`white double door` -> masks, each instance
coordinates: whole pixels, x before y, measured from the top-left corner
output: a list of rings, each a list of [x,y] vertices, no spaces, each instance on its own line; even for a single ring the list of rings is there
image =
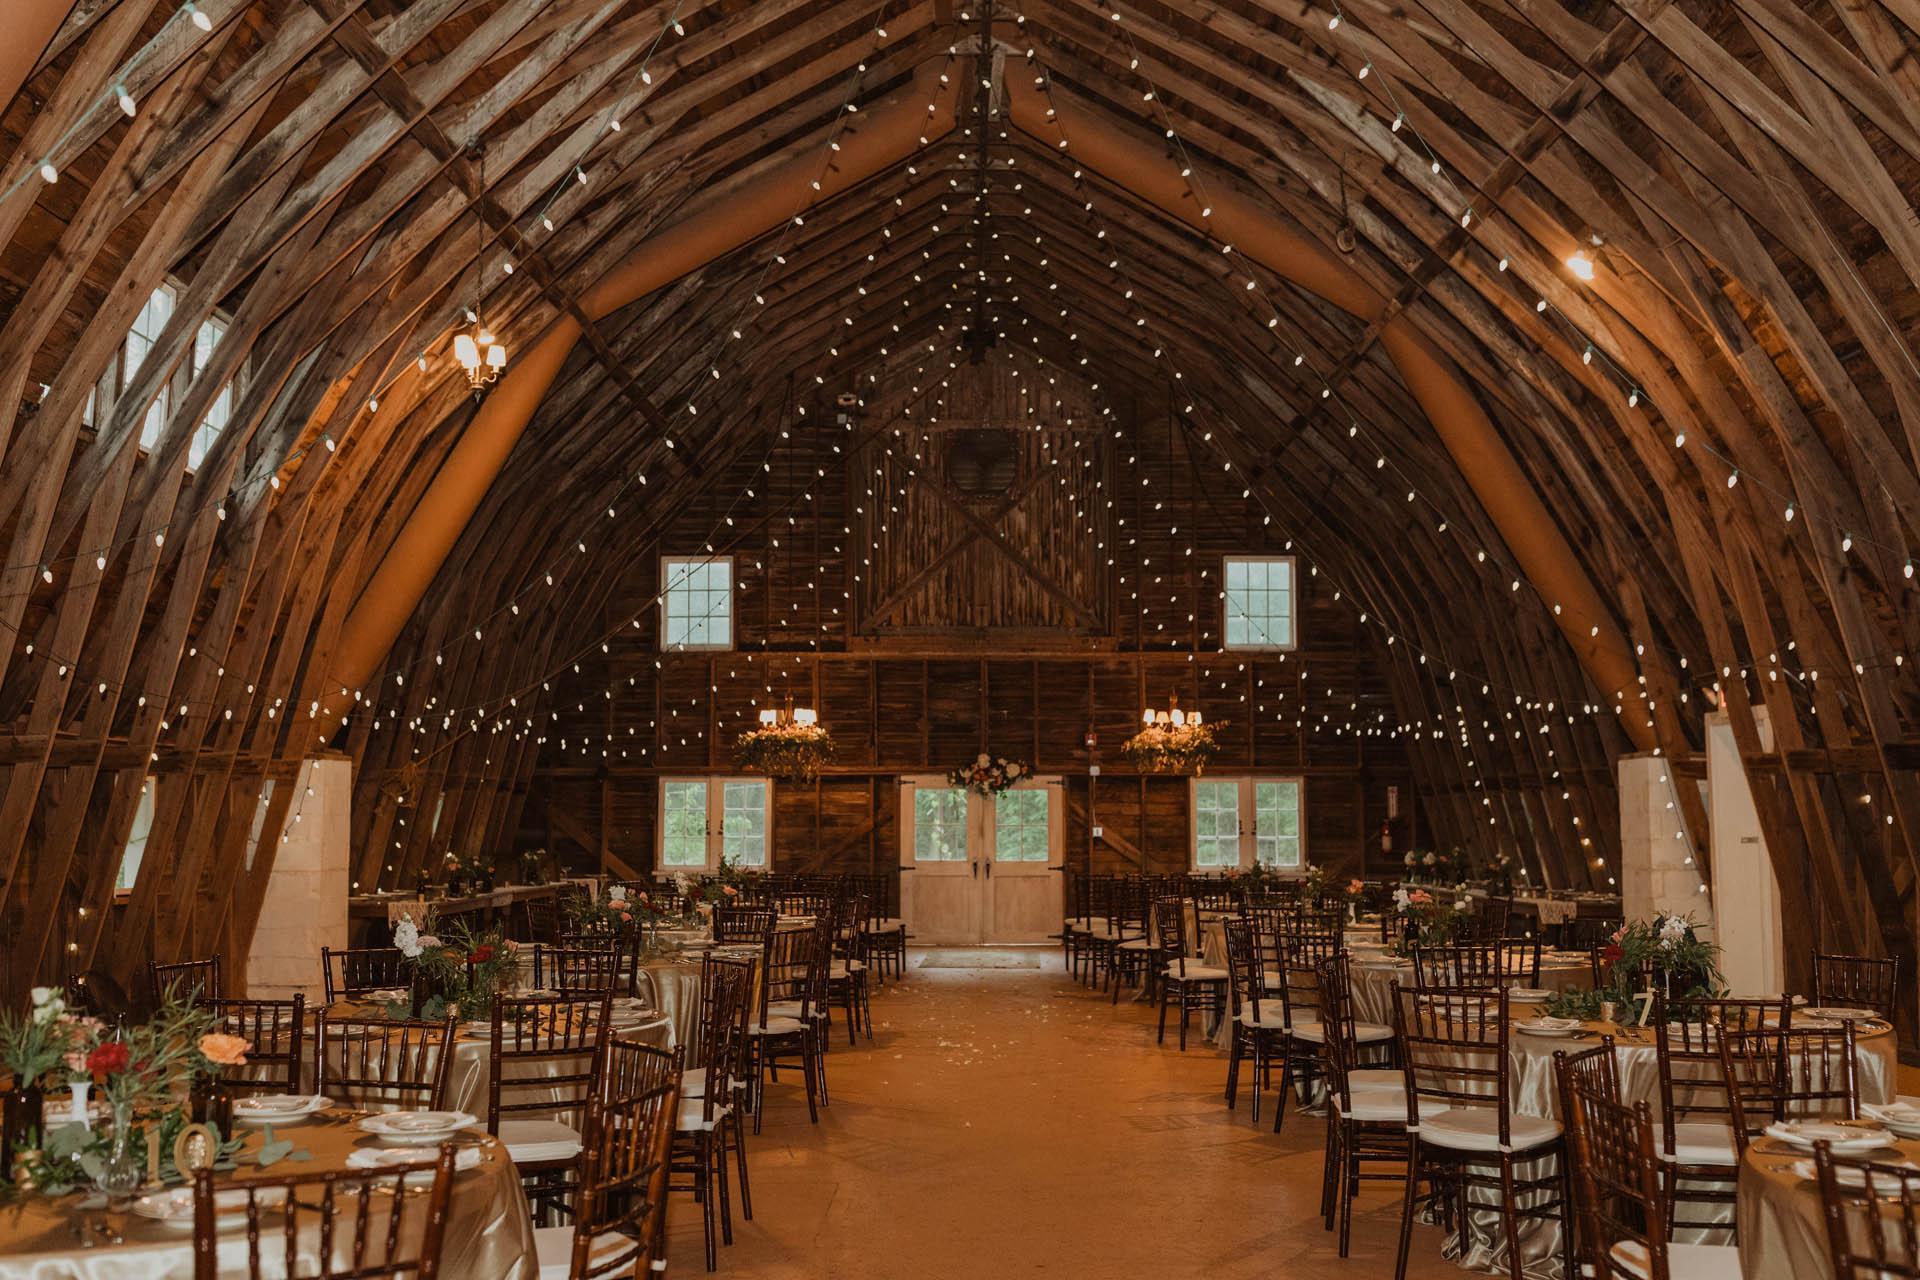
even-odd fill
[[[1057,778],[1034,778],[990,797],[951,785],[942,777],[903,779],[900,798],[902,913],[916,942],[938,945],[1044,942],[1058,935],[1062,924],[1062,861],[1064,810],[1061,783]]]

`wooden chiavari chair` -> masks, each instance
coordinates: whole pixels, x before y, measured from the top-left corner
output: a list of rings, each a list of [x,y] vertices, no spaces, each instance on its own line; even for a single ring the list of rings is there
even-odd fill
[[[197,1004],[221,998],[222,993],[220,960],[216,957],[163,964],[149,962],[148,981],[151,1001],[156,1007],[171,995],[188,999]]]
[[[304,1071],[303,1041],[306,1010],[304,993],[285,1000],[211,999],[201,1004],[215,1018],[220,1032],[241,1037],[250,1044],[244,1066],[219,1068],[217,1074],[225,1086],[231,1091],[301,1094]]]
[[[320,1274],[366,1280],[433,1280],[438,1275],[454,1170],[455,1147],[443,1144],[432,1166],[432,1180],[423,1197],[408,1187],[411,1170],[364,1172],[348,1170],[257,1176],[217,1185],[213,1171],[203,1168],[194,1175],[193,1259],[195,1280],[230,1280],[238,1273],[257,1280],[314,1273],[314,1243],[325,1256]],[[222,1230],[222,1221],[244,1223],[244,1239]]]
[[[1537,939],[1505,938],[1473,940],[1414,947],[1415,985],[1483,987],[1538,986],[1541,947]]]
[[[750,1028],[753,1046],[754,1132],[759,1133],[767,1079],[776,1078],[780,1063],[798,1058],[803,1073],[810,1120],[818,1123],[818,1106],[828,1101],[824,1059],[825,992],[831,942],[830,922],[818,917],[812,927],[782,930],[774,935],[762,979],[760,1017]]]
[[[1343,952],[1321,962],[1318,968],[1324,1029],[1322,1064],[1328,1087],[1327,1126],[1322,1208],[1328,1230],[1338,1226],[1338,1256],[1348,1257],[1353,1203],[1362,1181],[1404,1182],[1408,1175],[1407,1110],[1404,1074],[1399,1070],[1365,1066],[1353,1030],[1355,1023],[1346,957]],[[1388,1165],[1387,1171],[1368,1172],[1368,1166]]]
[[[828,1008],[839,1007],[846,1017],[849,1044],[854,1045],[863,1026],[870,1042],[872,1037],[867,939],[862,928],[868,912],[865,894],[854,893],[837,900],[834,913],[833,950],[827,981]]]
[[[1737,1157],[1743,1156],[1750,1141],[1775,1122],[1805,1119],[1858,1119],[1859,1111],[1854,1024],[1848,1021],[1838,1028],[1757,1029],[1721,1035],[1718,1045]]]
[[[680,1104],[685,1048],[664,1049],[612,1036],[603,1043],[601,1081],[587,1105],[579,1188],[571,1226],[535,1229],[540,1280],[595,1280],[612,1275],[642,1276],[665,1271],[664,1225],[672,1143]]]
[[[333,1017],[324,1009],[318,1018],[318,1092],[332,1098],[345,1097],[366,1110],[438,1110],[443,1107],[452,1056],[450,1050],[454,1034],[452,1013],[438,1022],[368,1017]]]
[[[1833,1280],[1920,1280],[1920,1171],[1908,1166],[1837,1158],[1825,1142],[1817,1143],[1813,1154]]]
[[[491,1015],[487,1129],[502,1141],[520,1173],[530,1202],[542,1207],[555,1207],[566,1197],[584,1142],[587,1103],[593,1089],[595,1068],[609,1028],[610,994],[604,991],[541,999],[496,998]]]
[[[1791,1005],[1787,999],[1688,998],[1671,1000],[1656,991],[1650,1020],[1654,1028],[1660,1083],[1660,1157],[1667,1170],[1665,1214],[1674,1229],[1729,1229],[1728,1210],[1707,1209],[1708,1217],[1681,1217],[1681,1182],[1686,1182],[1685,1199],[1689,1204],[1731,1206],[1737,1181],[1740,1145],[1734,1131],[1732,1104],[1719,1041],[1724,1036],[1770,1029],[1790,1030]],[[1770,1043],[1775,1052],[1784,1053],[1785,1041],[1777,1038]],[[1784,1060],[1776,1065],[1775,1078],[1785,1078]]]
[[[614,947],[601,948],[560,947],[541,947],[538,959],[541,969],[539,981],[565,995],[594,995],[631,991],[631,976],[623,971],[622,952]]]
[[[1231,1040],[1225,1091],[1229,1109],[1236,1108],[1241,1059],[1251,1060],[1253,1117],[1258,1123],[1263,1085],[1270,1077],[1270,1065],[1275,1059],[1284,1061],[1288,1047],[1286,1002],[1267,994],[1263,964],[1251,922],[1243,918],[1230,918],[1223,923],[1228,960]]]
[[[1177,996],[1180,1011],[1179,1042],[1182,1051],[1186,1050],[1190,1010],[1197,1004],[1218,1016],[1224,1013],[1229,974],[1226,969],[1204,964],[1199,957],[1191,954],[1188,931],[1189,913],[1185,899],[1169,897],[1155,900],[1152,905],[1153,921],[1163,964],[1159,974],[1159,1015],[1157,1043],[1164,1043],[1166,1015],[1170,1002]]]
[[[1738,1250],[1730,1246],[1671,1243],[1652,1120],[1645,1101],[1627,1107],[1590,1084],[1590,1078],[1570,1079],[1564,1104],[1584,1274],[1603,1280],[1739,1280]]]
[[[1159,950],[1149,916],[1149,900],[1145,881],[1136,877],[1128,877],[1115,883],[1110,917],[1115,938],[1107,976],[1112,985],[1111,1003],[1117,1004],[1123,985],[1150,986],[1161,962]]]
[[[752,965],[711,959],[703,966],[702,1017],[699,1065],[703,1086],[698,1096],[683,1095],[677,1109],[670,1173],[685,1176],[686,1181],[671,1184],[670,1189],[689,1191],[702,1206],[707,1270],[717,1267],[717,1231],[731,1245],[731,1203],[726,1174],[727,1130],[740,1134],[736,1094],[726,1085],[742,1067],[743,1010],[752,1007]]]
[[[412,964],[397,947],[341,949],[323,948],[321,954],[326,1002],[330,1005],[341,999],[397,988],[410,988],[413,977]]]
[[[1300,933],[1282,939],[1279,991],[1288,1006],[1288,1047],[1275,1123],[1275,1133],[1282,1128],[1287,1102],[1296,1086],[1309,1098],[1322,1073],[1324,1045],[1330,1034],[1341,1035],[1354,1046],[1353,1062],[1360,1067],[1369,1053],[1378,1059],[1382,1046],[1390,1050],[1393,1034],[1390,1026],[1357,1020],[1352,1006],[1350,977],[1341,933]],[[1333,993],[1339,1002],[1329,1006],[1323,973],[1327,965],[1335,965],[1340,979]]]
[[[1898,958],[1881,958],[1819,953],[1813,955],[1814,1005],[1828,1007],[1860,1007],[1869,1009],[1890,1023],[1894,1019],[1898,996]]]
[[[1511,1095],[1507,991],[1478,988],[1402,988],[1396,981],[1392,988],[1397,1037],[1405,1074],[1409,1139],[1409,1174],[1403,1207],[1396,1280],[1404,1280],[1420,1181],[1425,1180],[1436,1205],[1448,1193],[1464,1247],[1475,1228],[1475,1213],[1496,1215],[1511,1280],[1521,1280],[1520,1220],[1557,1220],[1562,1230],[1567,1275],[1573,1275],[1563,1127],[1558,1121],[1513,1110]]]

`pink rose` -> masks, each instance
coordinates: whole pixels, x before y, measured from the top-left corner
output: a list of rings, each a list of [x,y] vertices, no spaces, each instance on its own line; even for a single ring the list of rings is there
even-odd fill
[[[249,1042],[240,1037],[228,1034],[213,1033],[201,1036],[198,1049],[208,1061],[222,1066],[237,1066],[246,1064],[246,1055],[251,1047]]]

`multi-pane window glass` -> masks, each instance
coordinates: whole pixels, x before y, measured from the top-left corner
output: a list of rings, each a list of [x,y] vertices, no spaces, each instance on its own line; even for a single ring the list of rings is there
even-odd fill
[[[124,392],[157,342],[173,312],[177,295],[171,286],[163,284],[155,290],[136,317],[125,341],[122,359],[120,390]],[[163,384],[155,400],[148,408],[141,430],[140,442],[141,448],[151,448],[157,441],[170,409],[170,388]]]
[[[1289,557],[1260,558],[1230,557],[1224,563],[1224,640],[1226,648],[1291,648],[1295,643],[1294,561]]]
[[[230,420],[233,400],[233,385],[228,382],[209,405],[204,421],[196,430],[189,446],[187,465],[189,470],[197,469],[205,459],[213,444]],[[196,334],[192,360],[192,375],[197,378],[210,361],[214,350],[226,333],[227,324],[216,316],[203,322]]]
[[[1201,868],[1232,868],[1240,865],[1239,787],[1233,781],[1203,780],[1195,781],[1193,795],[1195,829],[1194,844],[1195,866]]]
[[[715,872],[723,861],[734,866],[764,869],[769,865],[769,784],[762,779],[667,779],[661,783],[660,865],[664,868]]]
[[[707,787],[704,781],[669,781],[662,783],[662,865],[677,868],[705,868],[707,861]]]
[[[967,792],[960,788],[914,788],[914,855],[917,862],[957,862],[967,860]]]
[[[1253,783],[1257,861],[1266,866],[1278,868],[1295,868],[1301,866],[1300,783],[1294,780],[1278,781],[1257,781]]]
[[[1192,783],[1194,864],[1197,870],[1245,868],[1257,864],[1283,871],[1303,866],[1302,784],[1298,778],[1203,778]]]
[[[667,649],[732,647],[732,561],[729,557],[710,558],[668,558],[662,560],[662,646]]]
[[[153,778],[149,777],[143,781],[142,792],[137,806],[129,839],[124,851],[115,881],[116,893],[130,893],[134,887],[155,817],[156,786]]]
[[[1003,790],[995,798],[995,860],[1002,862],[1047,862],[1049,855],[1049,792],[1045,787]]]

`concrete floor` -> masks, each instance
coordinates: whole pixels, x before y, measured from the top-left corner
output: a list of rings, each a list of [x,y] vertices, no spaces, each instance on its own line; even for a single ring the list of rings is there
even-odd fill
[[[1366,1184],[1355,1215],[1353,1256],[1341,1261],[1318,1216],[1323,1123],[1290,1110],[1283,1135],[1272,1135],[1270,1110],[1254,1126],[1245,1094],[1235,1114],[1223,1105],[1225,1055],[1194,1039],[1187,1052],[1155,1047],[1153,1009],[1088,992],[1063,975],[1057,948],[1035,969],[921,969],[913,952],[906,981],[875,992],[876,1041],[848,1050],[842,1033],[828,1061],[834,1103],[810,1126],[795,1082],[770,1091],[763,1132],[749,1150],[757,1217],[736,1225],[734,1246],[721,1250],[720,1274],[776,1278],[960,1280],[1036,1275],[1071,1277],[1391,1277],[1400,1203],[1384,1185]],[[682,1196],[672,1204],[672,1266],[683,1277],[702,1268],[698,1211]],[[1465,1273],[1439,1258],[1440,1232],[1416,1226],[1410,1277],[1462,1277]]]

